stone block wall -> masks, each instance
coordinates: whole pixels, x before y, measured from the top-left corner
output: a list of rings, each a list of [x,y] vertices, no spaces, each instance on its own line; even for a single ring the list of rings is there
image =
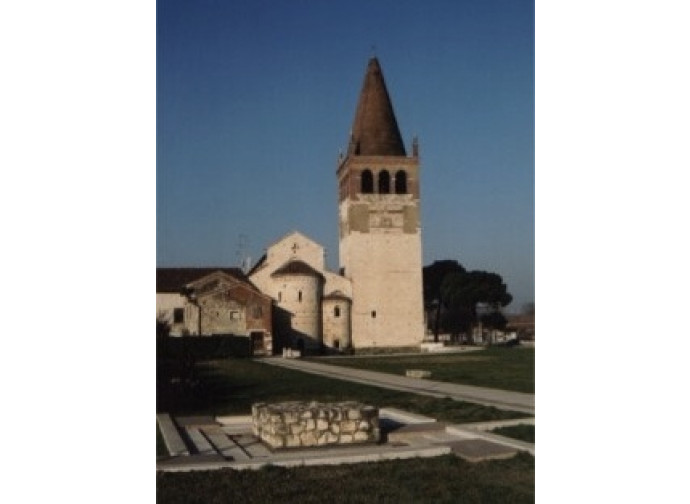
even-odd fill
[[[380,437],[378,408],[356,402],[321,403],[313,402],[285,402],[272,404],[257,403],[252,406],[253,433],[273,449],[288,448],[302,448],[333,445],[344,445],[358,443],[371,443],[378,442]]]

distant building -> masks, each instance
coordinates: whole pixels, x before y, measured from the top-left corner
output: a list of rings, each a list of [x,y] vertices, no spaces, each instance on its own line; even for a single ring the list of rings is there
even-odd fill
[[[241,270],[233,268],[157,268],[157,292],[156,299],[157,319],[169,323],[172,336],[230,334],[252,338],[256,352],[272,353],[272,300],[249,282]]]
[[[168,313],[174,333],[207,334],[226,332],[264,338],[264,348],[277,354],[286,346],[308,350],[419,347],[425,334],[422,291],[422,259],[418,144],[413,140],[410,157],[406,152],[378,60],[372,57],[368,63],[346,153],[338,160],[336,175],[338,179],[340,273],[326,271],[322,246],[298,232],[291,232],[267,248],[267,252],[244,278],[240,270],[219,269],[200,272],[171,284],[172,292],[158,290],[157,309]]]
[[[351,344],[350,314],[352,294],[351,280],[325,269],[324,248],[299,232],[292,232],[269,247],[266,253],[249,273],[250,281],[274,300],[274,321],[276,348],[277,352],[284,347],[301,348],[308,350],[317,350],[324,346],[336,349],[348,348]]]
[[[521,340],[535,340],[535,313],[527,313],[525,314],[516,314],[507,316],[507,322],[506,331],[515,331]]]

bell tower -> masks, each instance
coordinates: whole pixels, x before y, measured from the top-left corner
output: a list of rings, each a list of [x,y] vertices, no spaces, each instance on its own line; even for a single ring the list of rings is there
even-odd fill
[[[339,187],[339,252],[341,271],[352,283],[352,301],[351,314],[352,344],[354,348],[393,347],[418,346],[422,341],[424,330],[422,287],[422,267],[418,146],[415,139],[412,145],[412,155],[407,156],[378,59],[374,57],[369,60],[351,132],[346,154],[340,158],[337,171]]]

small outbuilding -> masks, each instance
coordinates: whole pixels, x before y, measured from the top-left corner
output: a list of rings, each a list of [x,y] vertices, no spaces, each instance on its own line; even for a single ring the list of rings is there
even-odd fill
[[[252,339],[255,354],[271,354],[273,345],[272,316],[272,299],[256,288],[238,268],[157,268],[157,319],[169,323],[172,336],[188,335],[192,336],[225,335],[245,336]]]

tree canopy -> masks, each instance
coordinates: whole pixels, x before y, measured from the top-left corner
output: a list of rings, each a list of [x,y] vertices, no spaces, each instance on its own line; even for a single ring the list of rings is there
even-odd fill
[[[479,322],[496,329],[504,328],[506,321],[500,310],[513,300],[501,276],[495,273],[483,271],[468,271],[455,260],[435,261],[423,269],[424,297],[427,310],[434,310],[434,319],[433,328],[436,342],[438,338],[438,333],[442,329],[455,335],[468,331]]]
[[[451,274],[455,273],[462,274],[466,273],[466,269],[455,260],[441,260],[435,262],[430,265],[423,268],[423,295],[425,307],[427,313],[433,312],[433,321],[430,320],[434,333],[435,341],[438,341],[438,336],[441,325],[441,314],[445,304],[442,295],[442,285],[445,278]]]

